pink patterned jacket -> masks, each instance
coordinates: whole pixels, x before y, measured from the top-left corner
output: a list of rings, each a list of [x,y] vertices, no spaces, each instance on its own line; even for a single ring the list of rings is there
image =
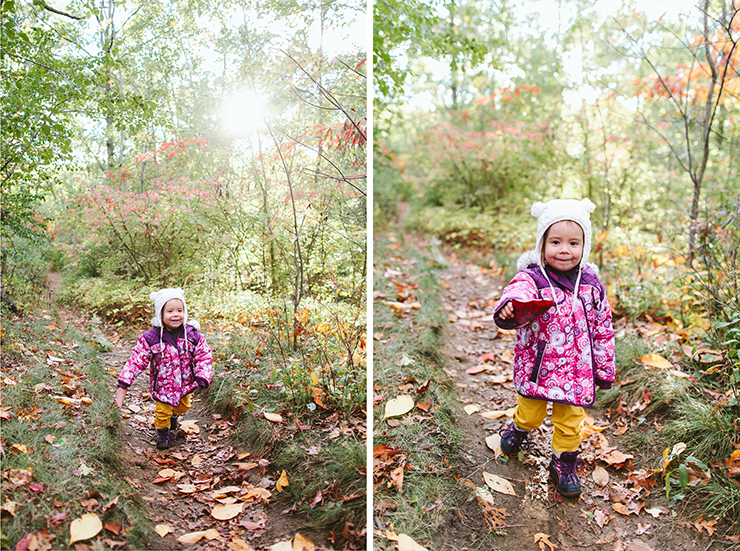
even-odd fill
[[[156,400],[177,407],[183,397],[199,387],[205,387],[209,385],[213,374],[212,353],[203,335],[192,326],[187,325],[187,345],[183,331],[176,340],[165,331],[161,333],[160,328],[154,327],[141,335],[119,377],[118,385],[126,389],[133,383],[134,379],[148,367],[150,368],[150,394]]]
[[[497,326],[507,329],[518,328],[515,350],[514,381],[517,392],[525,397],[586,407],[594,405],[596,386],[609,389],[615,378],[614,351],[614,334],[609,306],[604,285],[600,281],[594,268],[589,265],[583,268],[576,302],[574,298],[574,285],[564,277],[552,277],[552,289],[538,264],[530,264],[515,276],[505,289],[494,316]],[[503,320],[498,317],[500,309],[512,299],[525,303],[515,318]],[[536,309],[542,299],[557,302],[557,308],[554,304]],[[527,320],[527,304],[532,304],[533,310]]]

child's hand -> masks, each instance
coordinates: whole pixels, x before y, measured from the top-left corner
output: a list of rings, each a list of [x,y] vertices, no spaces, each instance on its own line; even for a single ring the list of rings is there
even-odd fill
[[[502,320],[510,319],[514,317],[514,309],[513,302],[510,301],[505,304],[501,310],[499,310],[498,315]]]
[[[116,403],[119,408],[122,407],[127,393],[127,389],[122,387],[117,387],[115,398]]]

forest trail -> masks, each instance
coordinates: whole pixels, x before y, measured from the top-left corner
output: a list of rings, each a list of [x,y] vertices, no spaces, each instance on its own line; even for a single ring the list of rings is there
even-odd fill
[[[517,400],[512,380],[514,332],[498,330],[492,320],[492,314],[505,282],[497,269],[483,268],[485,261],[459,258],[449,251],[443,251],[451,265],[438,273],[443,290],[442,303],[449,316],[444,345],[445,371],[455,381],[461,403],[457,424],[467,439],[462,448],[470,453],[460,475],[467,486],[487,489],[483,472],[510,481],[516,496],[489,490],[486,498],[477,500],[491,526],[479,528],[500,531],[504,536],[496,539],[497,549],[504,551],[574,551],[583,549],[610,551],[705,551],[727,549],[729,544],[718,531],[713,537],[693,525],[700,513],[693,510],[690,504],[667,506],[662,486],[653,487],[639,477],[640,469],[656,468],[657,457],[633,457],[631,473],[628,467],[630,454],[617,427],[634,427],[630,419],[608,418],[608,412],[594,407],[585,411],[591,416],[586,429],[602,430],[582,439],[584,465],[578,474],[584,490],[580,499],[564,498],[556,493],[547,475],[552,427],[548,418],[540,429],[533,432],[523,461],[503,457],[496,442],[498,431],[509,423]],[[465,531],[458,525],[448,534],[440,534],[446,548],[467,549]],[[594,475],[603,477],[608,472],[608,482],[602,486],[595,482]]]
[[[233,437],[234,419],[226,419],[210,410],[200,391],[193,393],[193,408],[180,417],[181,428],[177,434],[176,445],[166,451],[155,448],[154,405],[148,394],[148,373],[142,373],[130,388],[121,412],[122,422],[120,456],[127,469],[126,481],[135,489],[155,528],[148,549],[155,551],[190,549],[195,551],[290,551],[297,549],[325,551],[329,548],[319,545],[322,536],[298,529],[301,520],[286,515],[285,504],[275,505],[277,495],[276,484],[281,474],[271,469],[269,459],[252,455],[249,448]],[[113,349],[101,355],[110,377],[111,407],[116,407],[113,400],[118,376],[136,341],[109,328],[102,327],[102,333]],[[63,323],[72,325],[82,332],[86,331],[82,314],[57,305]],[[51,301],[59,281],[59,274],[50,274],[48,281]]]

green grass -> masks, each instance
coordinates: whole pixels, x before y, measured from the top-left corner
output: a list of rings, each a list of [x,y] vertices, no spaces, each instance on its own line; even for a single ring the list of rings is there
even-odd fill
[[[422,544],[438,539],[438,532],[445,532],[456,508],[475,500],[473,492],[456,481],[456,466],[466,453],[461,447],[464,437],[455,423],[458,400],[454,384],[444,371],[442,345],[446,320],[441,301],[441,288],[438,283],[436,265],[422,253],[413,249],[388,248],[401,239],[385,236],[376,236],[376,263],[375,291],[383,294],[384,298],[374,303],[374,329],[376,340],[373,369],[376,404],[374,411],[374,445],[398,448],[405,457],[403,491],[399,492],[386,472],[376,476],[374,497],[376,526],[407,534]],[[411,287],[421,307],[409,314],[399,315],[381,300],[395,301],[396,283],[383,275],[387,268],[404,273],[392,278]],[[416,404],[426,402],[429,406],[428,413],[417,410],[401,419],[391,424],[383,419],[386,402],[402,393],[413,394]],[[395,550],[395,542],[375,537],[375,548],[386,551]],[[482,525],[479,545],[483,548],[492,548],[492,536]],[[427,390],[416,393],[428,384]]]
[[[96,513],[104,523],[120,523],[125,531],[125,538],[133,548],[145,548],[150,525],[140,499],[125,480],[125,467],[119,455],[121,422],[117,409],[113,407],[111,393],[104,381],[109,377],[98,351],[85,336],[73,330],[49,330],[50,320],[28,318],[23,320],[6,320],[3,325],[2,354],[2,405],[12,412],[11,419],[2,422],[3,453],[0,463],[3,475],[2,502],[13,501],[19,503],[15,516],[4,515],[2,530],[2,548],[13,547],[27,534],[49,528],[49,533],[54,535],[53,549],[67,548],[70,522],[88,512]],[[30,483],[19,485],[9,483],[10,470],[32,471]],[[61,404],[58,397],[65,397],[65,391],[73,398],[89,398],[89,404],[75,408]],[[84,508],[80,502],[85,499],[95,499],[99,503]],[[105,531],[99,535],[120,541],[124,538]],[[65,519],[50,525],[49,521],[63,512]],[[107,511],[102,508],[118,497],[118,503]]]

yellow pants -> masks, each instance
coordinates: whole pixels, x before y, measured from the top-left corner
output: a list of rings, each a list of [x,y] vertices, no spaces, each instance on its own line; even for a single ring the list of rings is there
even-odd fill
[[[181,399],[180,403],[177,407],[155,400],[155,419],[154,426],[158,429],[170,427],[170,420],[173,415],[179,415],[188,411],[191,407],[191,398],[189,394]]]
[[[559,403],[553,403],[553,410],[551,419],[554,429],[552,440],[552,447],[557,452],[568,452],[577,450],[581,442],[581,431],[580,426],[585,416],[583,408]],[[527,398],[518,395],[518,403],[514,416],[514,421],[517,427],[523,430],[532,430],[539,427],[547,415],[547,401]]]

